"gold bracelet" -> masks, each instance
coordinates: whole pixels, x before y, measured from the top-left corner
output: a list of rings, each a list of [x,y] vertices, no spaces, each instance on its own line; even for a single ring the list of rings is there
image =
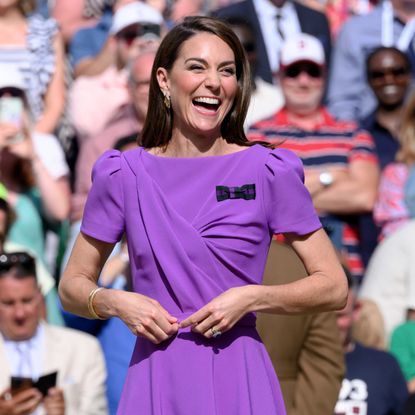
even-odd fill
[[[92,318],[97,319],[104,320],[107,318],[100,317],[96,312],[93,303],[93,301],[95,297],[98,292],[104,289],[103,287],[97,287],[90,292],[88,299],[88,304],[87,302],[88,310],[89,312],[92,317]]]

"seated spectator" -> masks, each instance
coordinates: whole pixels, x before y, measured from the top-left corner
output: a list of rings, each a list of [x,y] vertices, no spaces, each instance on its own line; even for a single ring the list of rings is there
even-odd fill
[[[415,166],[415,91],[410,97],[404,108],[399,130],[399,134],[400,148],[396,155],[396,162],[388,164],[382,173],[379,188],[378,198],[374,208],[373,216],[377,225],[381,227],[381,232],[380,237],[383,238],[393,233],[409,220],[411,217],[410,211],[414,212],[415,206],[408,206],[405,196],[405,190],[411,170],[414,170]]]
[[[376,108],[369,116],[362,120],[361,124],[373,137],[375,144],[381,169],[383,170],[387,164],[395,161],[395,157],[399,147],[398,131],[401,118],[402,110],[410,88],[411,78],[411,64],[406,54],[394,47],[377,47],[368,57],[366,63],[367,80],[372,91],[376,99]]]
[[[33,258],[24,253],[1,253],[0,259],[0,414],[34,413],[37,409],[48,415],[78,414],[83,415],[103,415],[107,413],[107,407],[104,384],[106,375],[103,357],[97,340],[90,336],[73,330],[51,326],[42,321],[43,307],[43,300],[37,285]],[[36,387],[20,391],[12,391],[11,386],[11,376],[16,376],[34,379],[57,372],[56,385],[48,389],[44,397]],[[20,406],[27,406],[26,412],[18,412]]]
[[[401,119],[401,114],[411,81],[411,71],[410,62],[406,54],[393,47],[377,47],[368,57],[366,63],[367,81],[376,98],[378,108],[361,122],[362,127],[372,135],[375,145],[381,170],[385,168],[387,164],[394,162],[399,147],[398,130]],[[361,252],[363,261],[366,266],[378,242],[380,229],[375,225],[372,212],[359,217],[359,226],[361,237]]]
[[[77,133],[80,145],[88,138],[102,130],[121,107],[128,103],[127,76],[126,69],[128,61],[148,49],[155,49],[158,45],[162,28],[163,18],[159,12],[146,4],[134,1],[119,8],[115,14],[111,28],[111,37],[110,41],[114,50],[116,62],[111,65],[98,75],[78,77],[75,81],[70,92],[69,109],[69,115]]]
[[[288,415],[332,415],[344,375],[344,361],[343,352],[334,312],[319,313],[293,316],[258,313],[257,328],[270,356],[279,379]],[[306,276],[307,274],[300,260],[287,245],[274,241],[271,244],[264,276],[264,284],[272,285],[289,283]]]
[[[250,126],[256,122],[269,117],[277,111],[283,106],[284,100],[280,87],[276,85],[267,82],[258,76],[253,76],[256,72],[257,56],[256,40],[252,27],[244,20],[240,18],[231,18],[226,20],[238,37],[245,50],[251,68],[252,84],[251,99],[244,125],[245,130],[248,130]]]
[[[337,313],[337,323],[342,337],[346,363],[346,373],[335,410],[335,415],[351,415],[356,414],[379,415],[401,415],[408,397],[408,392],[405,380],[401,370],[395,358],[389,353],[364,346],[356,342],[351,335],[351,328],[359,313],[360,305],[355,294],[352,280],[349,276],[349,293],[346,307]]]
[[[68,47],[72,38],[76,32],[82,28],[91,27],[97,24],[98,19],[92,15],[87,15],[85,12],[85,6],[86,0],[62,0],[58,1],[54,1],[49,7],[49,14],[58,22],[65,46]]]
[[[268,83],[275,83],[280,64],[279,59],[283,42],[300,33],[306,33],[316,37],[323,43],[327,62],[330,62],[331,46],[331,38],[328,20],[324,14],[291,0],[243,0],[219,9],[213,12],[215,16],[223,19],[236,18],[241,18],[251,25],[254,30],[257,46],[257,62],[255,75],[260,77]]]
[[[4,198],[0,195],[0,252],[25,252],[31,255],[35,259],[36,273],[38,284],[46,303],[46,315],[45,317],[49,323],[56,325],[63,325],[63,319],[58,304],[57,292],[54,279],[50,273],[46,268],[40,258],[37,258],[33,251],[26,247],[9,241],[7,237],[11,227],[16,218],[15,212],[13,210]]]
[[[0,145],[1,153],[0,170],[2,183],[7,190],[5,197],[17,214],[17,219],[11,228],[9,236],[10,240],[27,246],[33,250],[39,258],[44,258],[44,227],[46,223],[52,224],[67,219],[69,211],[70,195],[68,176],[68,169],[63,152],[57,139],[52,135],[33,131],[27,104],[23,78],[17,68],[0,65],[0,100],[3,111],[2,118],[0,122]],[[3,110],[8,106],[9,111]]]
[[[391,332],[400,324],[404,323],[406,319],[406,312],[408,308],[415,309],[415,220],[411,220],[395,232],[379,243],[370,260],[359,293],[359,298],[372,300],[376,303],[383,318],[385,329],[386,338],[389,343]]]
[[[407,309],[407,321],[396,327],[392,333],[390,344],[390,351],[395,356],[399,363],[408,385],[409,392],[415,396],[415,309]]]
[[[322,99],[325,87],[325,61],[323,48],[319,40],[307,34],[300,34],[287,40],[282,49],[281,62],[280,83],[285,100],[285,107],[271,117],[252,126],[248,134],[249,139],[279,143],[281,147],[291,149],[302,159],[305,169],[305,183],[310,193],[321,220],[334,244],[346,261],[354,277],[360,279],[363,274],[363,266],[359,254],[359,238],[357,226],[357,215],[371,211],[376,197],[379,172],[372,138],[365,132],[359,129],[354,122],[337,122],[322,104]]]
[[[63,112],[65,96],[64,79],[64,60],[63,43],[56,22],[52,19],[45,19],[38,14],[30,15],[34,8],[35,4],[33,0],[16,0],[0,6],[0,61],[5,65],[18,66],[24,78],[28,101],[32,116],[35,121],[34,130],[44,133],[53,133]]]
[[[96,13],[96,15],[101,14],[97,23],[91,27],[80,27],[79,30],[74,31],[73,35],[69,40],[68,52],[75,77],[82,76],[93,76],[98,75],[103,72],[106,68],[114,63],[114,49],[109,34],[112,22],[113,12],[113,8],[105,3],[102,3],[103,10],[98,10],[103,13]],[[69,9],[72,9],[71,0],[67,2]],[[84,16],[85,10],[85,6],[82,11],[82,16]],[[63,9],[63,3],[58,7]],[[87,4],[85,0],[81,3]],[[58,8],[57,12],[61,11]]]
[[[404,52],[408,53],[413,69],[415,69],[414,38],[414,27],[411,22],[415,15],[415,11],[412,1],[392,0],[384,0],[368,14],[363,16],[354,16],[345,23],[338,36],[333,54],[328,92],[328,105],[330,110],[336,118],[344,120],[361,120],[376,109],[376,100],[368,84],[366,76],[366,60],[369,54],[376,48],[383,46],[389,47],[394,46]]]

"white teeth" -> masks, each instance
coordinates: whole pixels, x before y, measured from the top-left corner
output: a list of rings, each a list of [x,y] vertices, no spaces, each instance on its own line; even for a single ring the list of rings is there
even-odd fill
[[[220,103],[219,99],[215,98],[201,97],[197,97],[199,98],[195,98],[194,101],[203,103],[215,105],[219,105]]]
[[[384,87],[383,88],[383,92],[387,94],[393,94],[397,92],[398,92],[399,88],[395,85],[388,85]]]

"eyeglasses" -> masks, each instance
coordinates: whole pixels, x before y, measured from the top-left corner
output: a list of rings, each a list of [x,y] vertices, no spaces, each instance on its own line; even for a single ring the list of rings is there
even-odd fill
[[[386,70],[371,70],[368,72],[368,76],[371,80],[375,81],[384,80],[388,75],[397,78],[408,75],[410,70],[406,67],[402,66],[400,67],[390,68]]]
[[[302,63],[300,64],[294,64],[287,67],[283,72],[285,76],[290,78],[294,78],[298,77],[302,72],[306,73],[309,77],[317,79],[323,77],[323,71],[322,67],[314,64],[306,63]]]
[[[24,91],[18,88],[14,87],[2,87],[4,88],[0,88],[0,97],[7,96],[21,98],[25,97],[24,96]]]
[[[24,252],[16,252],[12,253],[0,253],[0,272],[6,272],[15,267],[21,268],[31,273],[35,274],[35,261],[33,257],[28,254]]]
[[[129,47],[137,37],[138,38],[143,37],[147,35],[153,35],[160,38],[161,29],[160,25],[152,24],[141,24],[136,28],[132,29],[128,29],[119,33],[117,37],[125,41]]]

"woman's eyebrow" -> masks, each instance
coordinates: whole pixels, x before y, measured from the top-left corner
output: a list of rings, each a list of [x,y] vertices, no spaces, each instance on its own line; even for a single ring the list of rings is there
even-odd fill
[[[207,65],[208,63],[205,59],[196,57],[191,57],[187,59],[186,58],[185,63],[187,63],[190,61],[196,61],[204,64]],[[218,66],[235,65],[235,61],[233,60],[228,60],[230,61],[225,61],[221,62]]]

